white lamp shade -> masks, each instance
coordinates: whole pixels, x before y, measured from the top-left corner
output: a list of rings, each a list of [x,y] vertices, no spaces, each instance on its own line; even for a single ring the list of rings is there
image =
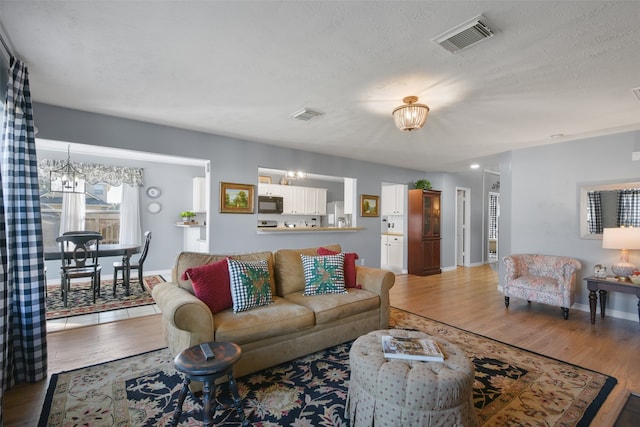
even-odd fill
[[[603,232],[602,247],[606,249],[616,249],[635,250],[640,249],[640,228],[604,228]]]

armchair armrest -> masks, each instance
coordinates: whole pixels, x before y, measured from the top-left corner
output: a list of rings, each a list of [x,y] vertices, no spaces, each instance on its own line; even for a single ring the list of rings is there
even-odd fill
[[[513,256],[504,256],[503,261],[505,268],[505,281],[513,280],[522,275],[521,268],[518,261],[520,259]]]

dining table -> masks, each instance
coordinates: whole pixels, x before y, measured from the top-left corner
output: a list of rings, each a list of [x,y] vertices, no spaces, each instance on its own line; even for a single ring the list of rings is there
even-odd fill
[[[109,257],[120,256],[122,257],[123,273],[123,283],[125,290],[125,295],[130,296],[130,260],[132,255],[140,252],[142,245],[140,244],[100,244],[98,248],[98,257]],[[61,250],[60,246],[48,246],[44,248],[44,260],[61,260]],[[71,259],[73,256],[73,251],[65,251],[65,258]]]

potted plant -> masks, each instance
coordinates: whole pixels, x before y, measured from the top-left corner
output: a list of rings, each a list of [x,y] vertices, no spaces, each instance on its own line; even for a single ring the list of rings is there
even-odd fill
[[[180,213],[180,215],[183,220],[185,224],[191,224],[195,222],[194,219],[196,215],[193,211],[188,211],[188,210]]]
[[[429,190],[431,190],[431,184],[429,180],[425,179],[421,179],[417,181],[414,183],[416,189]]]

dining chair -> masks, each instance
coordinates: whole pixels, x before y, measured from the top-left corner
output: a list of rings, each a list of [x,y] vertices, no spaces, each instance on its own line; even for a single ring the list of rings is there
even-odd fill
[[[98,259],[99,242],[104,238],[99,234],[91,233],[89,234],[64,234],[55,239],[60,244],[61,260],[61,286],[63,301],[63,306],[67,308],[68,296],[70,289],[71,280],[79,278],[91,278],[91,286],[94,305],[96,301],[96,296],[100,296],[100,282],[101,266]]]
[[[144,234],[144,245],[140,256],[138,260],[134,262],[130,262],[129,270],[126,274],[129,278],[131,270],[137,270],[138,274],[138,280],[142,290],[145,290],[144,286],[143,275],[143,265],[146,259],[152,235],[151,231],[146,231]],[[118,277],[118,272],[122,272],[123,279],[124,281],[125,273],[125,267],[122,262],[114,262],[113,265],[114,270],[113,279],[113,295],[116,296],[116,288]]]

